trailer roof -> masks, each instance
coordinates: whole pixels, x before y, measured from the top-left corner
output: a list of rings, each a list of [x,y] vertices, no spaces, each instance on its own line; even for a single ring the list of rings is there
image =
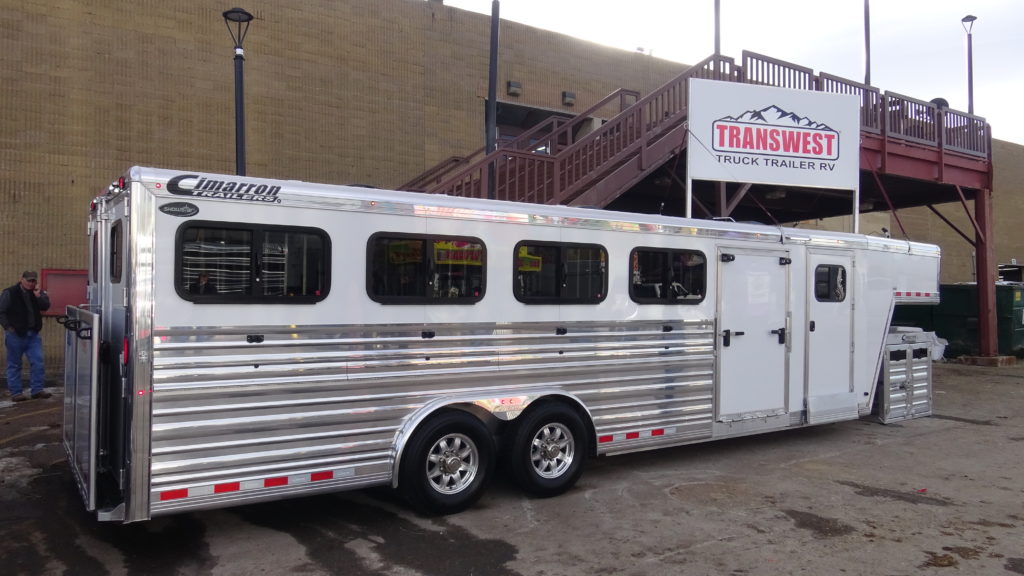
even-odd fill
[[[939,246],[896,239],[848,233],[780,227],[767,224],[685,218],[652,214],[618,212],[601,209],[468,198],[357,186],[313,183],[296,180],[282,180],[192,171],[183,171],[134,166],[125,173],[129,180],[141,182],[156,195],[182,195],[196,199],[232,201],[255,195],[255,191],[272,192],[275,200],[268,205],[314,205],[328,210],[333,203],[340,209],[356,204],[368,203],[386,209],[430,214],[439,217],[457,217],[603,229],[640,232],[645,231],[673,232],[696,236],[728,237],[747,240],[791,244],[805,244],[823,247],[859,248],[884,251],[939,255]],[[190,184],[210,184],[212,188],[230,187],[233,193],[209,192],[206,197],[194,198],[191,187],[177,193],[170,190],[175,181]]]

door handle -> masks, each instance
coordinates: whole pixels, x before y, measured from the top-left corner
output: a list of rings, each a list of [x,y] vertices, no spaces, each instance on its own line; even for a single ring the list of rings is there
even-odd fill
[[[722,339],[723,346],[731,346],[731,336],[741,336],[746,333],[743,331],[733,331],[728,329],[724,329],[722,333],[723,341]]]
[[[778,329],[769,331],[773,334],[778,334],[778,344],[786,344],[786,331],[785,327],[783,327]]]
[[[809,330],[810,332],[814,332],[816,328],[816,326],[815,321],[811,320],[809,324]]]

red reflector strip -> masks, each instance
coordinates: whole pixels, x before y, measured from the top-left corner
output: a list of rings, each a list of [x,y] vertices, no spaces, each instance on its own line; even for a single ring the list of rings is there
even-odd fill
[[[164,501],[185,498],[188,496],[188,489],[179,489],[177,490],[173,490],[165,491],[160,493],[160,500]]]
[[[239,491],[240,489],[240,482],[232,482],[230,483],[218,484],[214,486],[214,493],[221,493]]]
[[[598,437],[598,442],[602,444],[632,440],[643,439],[655,437],[660,437],[677,433],[677,430],[674,426],[669,428],[663,428],[647,430],[626,432],[609,435],[603,435]]]
[[[214,484],[196,485],[185,488],[153,492],[153,499],[161,501],[202,498],[220,494],[255,491],[277,487],[287,486],[298,489],[309,483],[351,478],[355,473],[354,468],[347,467],[337,469],[298,473],[290,475],[266,478],[255,478]],[[612,441],[613,436],[608,436],[608,441]]]

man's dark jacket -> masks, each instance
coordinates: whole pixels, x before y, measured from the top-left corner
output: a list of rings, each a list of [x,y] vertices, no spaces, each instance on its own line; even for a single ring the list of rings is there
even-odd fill
[[[19,283],[4,290],[8,293],[8,306],[6,314],[9,325],[14,328],[16,333],[22,337],[26,336],[30,326],[35,326],[36,331],[40,330],[42,326],[41,310],[49,309],[48,301],[41,309],[39,299],[30,291],[24,291]],[[27,293],[27,299],[23,296],[23,292]]]

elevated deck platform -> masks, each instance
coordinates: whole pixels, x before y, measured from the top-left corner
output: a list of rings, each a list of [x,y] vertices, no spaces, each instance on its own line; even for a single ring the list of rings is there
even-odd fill
[[[863,84],[751,52],[744,52],[739,65],[730,57],[711,56],[642,98],[629,90],[618,90],[570,120],[553,116],[487,156],[482,149],[466,157],[452,157],[402,186],[406,189],[459,196],[482,197],[528,202],[582,205],[647,213],[684,214],[685,155],[687,124],[687,81],[692,78],[760,84],[792,89],[853,94],[861,99],[861,212],[972,200],[977,190],[991,190],[991,130],[983,118]],[[746,184],[698,183],[694,187],[694,215],[698,217],[728,216],[742,221],[789,222],[851,213],[849,192]],[[617,103],[621,111],[588,133],[580,127],[593,121],[593,113]]]

